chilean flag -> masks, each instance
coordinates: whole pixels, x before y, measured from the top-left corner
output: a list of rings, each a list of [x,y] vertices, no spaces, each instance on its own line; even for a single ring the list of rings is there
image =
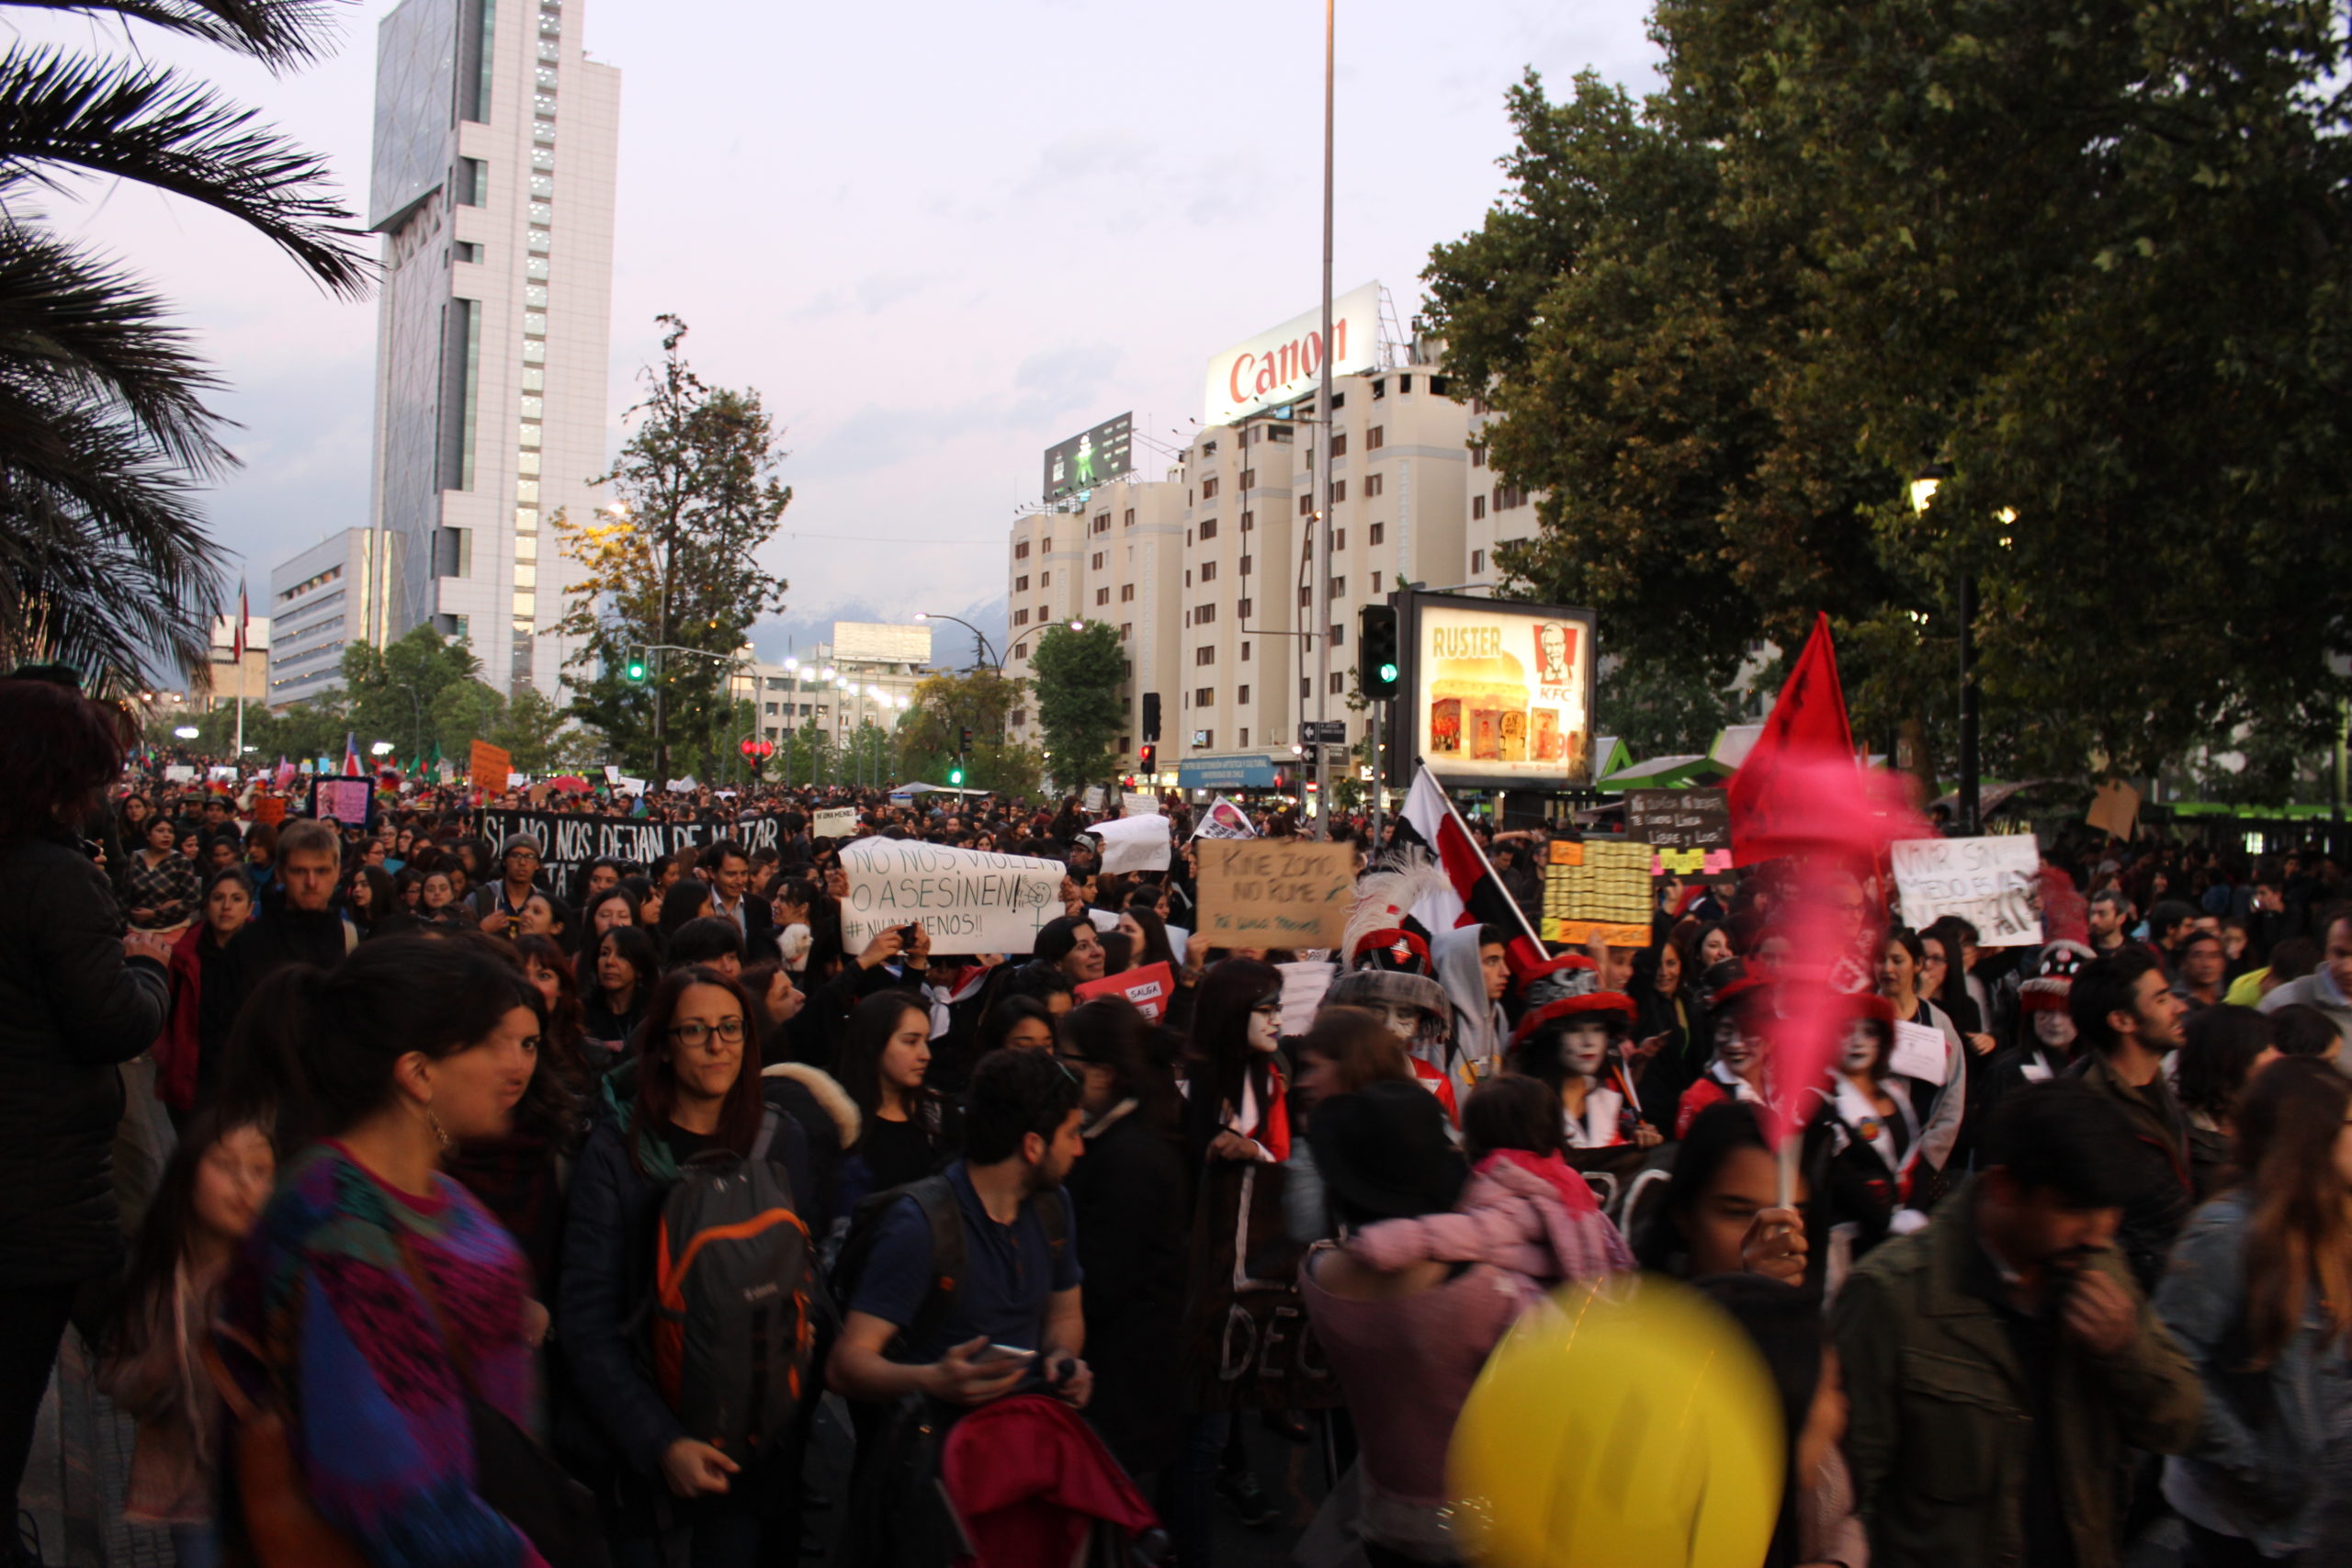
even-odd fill
[[[366,776],[356,746],[356,733],[346,732],[346,751],[342,769],[343,776],[355,778]]]
[[[1507,890],[1430,772],[1424,765],[1416,775],[1399,818],[1399,838],[1419,843],[1433,854],[1452,886],[1452,897],[1430,896],[1408,913],[1431,934],[1466,924],[1484,924],[1521,932],[1508,944],[1508,958],[1514,972],[1526,973],[1544,964],[1547,956],[1525,914]]]

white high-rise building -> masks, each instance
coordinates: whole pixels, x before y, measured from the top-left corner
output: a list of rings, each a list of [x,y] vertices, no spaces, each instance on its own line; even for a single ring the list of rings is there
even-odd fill
[[[563,614],[563,591],[578,570],[558,559],[548,520],[559,508],[581,518],[597,502],[588,480],[604,470],[619,73],[582,54],[582,0],[404,0],[379,27],[369,226],[385,236],[379,321],[371,524],[388,546],[377,555],[394,563],[371,636],[390,639],[422,622],[469,641],[490,684],[507,692],[530,682],[554,696],[569,646],[544,632]]]
[[[270,666],[266,701],[275,708],[343,689],[342,657],[348,645],[371,641],[377,630],[370,615],[381,603],[379,574],[374,570],[376,532],[349,527],[288,558],[270,572],[268,609],[276,623],[277,648]]]

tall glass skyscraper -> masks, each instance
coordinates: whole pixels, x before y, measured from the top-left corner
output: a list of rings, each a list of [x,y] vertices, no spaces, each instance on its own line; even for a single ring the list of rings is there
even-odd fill
[[[597,502],[586,480],[603,471],[620,73],[582,55],[582,0],[404,0],[379,26],[369,226],[384,236],[370,521],[388,568],[374,637],[390,638],[424,621],[469,641],[489,682],[503,692],[534,683],[553,697],[568,647],[544,630],[560,617],[571,569],[556,556],[548,520],[558,508],[582,518]]]

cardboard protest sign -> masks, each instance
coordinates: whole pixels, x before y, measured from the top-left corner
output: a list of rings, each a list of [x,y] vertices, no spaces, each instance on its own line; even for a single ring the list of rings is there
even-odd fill
[[[1174,986],[1170,966],[1164,961],[1079,985],[1074,993],[1081,1001],[1114,996],[1130,1002],[1150,1021],[1156,1023],[1165,1015]]]
[[[253,817],[256,823],[273,826],[280,825],[287,818],[288,800],[279,796],[265,796],[254,800],[253,807]]]
[[[1958,915],[1975,926],[1984,947],[2038,946],[2044,941],[2039,901],[2040,856],[2036,840],[2030,834],[1958,839],[1902,840],[1892,843],[1891,853],[1904,923],[1920,931],[1942,916]]]
[[[855,953],[884,929],[919,922],[927,930],[934,954],[1030,953],[1038,929],[1063,914],[1059,894],[1066,869],[1056,861],[970,851],[914,840],[865,838],[844,843],[840,853],[850,888],[841,910],[843,948]]]
[[[820,809],[813,814],[812,835],[818,838],[848,838],[854,834],[858,815],[854,807]]]
[[[1646,947],[1651,941],[1651,847],[1643,841],[1558,842],[1552,843],[1544,878],[1543,914],[1538,932],[1544,941],[1580,947],[1596,939],[1614,947]]]
[[[1292,839],[1206,840],[1199,844],[1201,931],[1218,947],[1328,948],[1340,946],[1354,899],[1354,846]]]
[[[1106,795],[1102,785],[1093,785],[1087,788],[1081,799],[1081,809],[1091,812],[1103,809]]]
[[[504,792],[508,786],[512,772],[512,756],[505,750],[481,739],[471,741],[469,767],[469,781],[476,788],[492,795]]]
[[[1162,815],[1151,814],[1104,820],[1089,829],[1101,837],[1103,848],[1100,870],[1106,874],[1167,869],[1170,863],[1171,846],[1168,819]]]
[[[2086,817],[2087,825],[2127,841],[2133,837],[2141,797],[2136,788],[2117,779],[2099,785]]]

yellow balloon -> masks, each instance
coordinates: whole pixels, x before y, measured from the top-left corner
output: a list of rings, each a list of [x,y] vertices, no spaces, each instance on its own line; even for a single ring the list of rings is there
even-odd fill
[[[1787,1430],[1781,1404],[1763,1361],[1745,1332],[1714,1303],[1675,1281],[1647,1275],[1633,1285],[1561,1292],[1550,1309],[1529,1314],[1496,1349],[1460,1413],[1449,1453],[1449,1485],[1470,1560],[1485,1568],[1754,1568],[1763,1560],[1778,1518],[1787,1464]]]

